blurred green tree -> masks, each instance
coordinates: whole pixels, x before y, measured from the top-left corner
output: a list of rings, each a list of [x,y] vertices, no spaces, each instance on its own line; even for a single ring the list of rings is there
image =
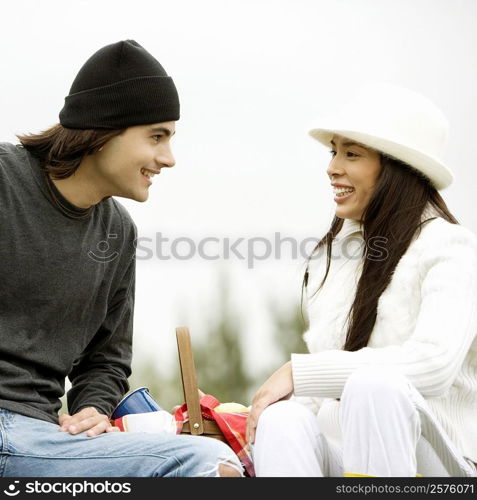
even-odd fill
[[[273,334],[274,342],[279,352],[277,362],[279,367],[290,359],[290,353],[304,353],[308,352],[307,348],[302,336],[308,325],[307,319],[302,313],[302,308],[300,303],[292,303],[287,309],[282,306],[275,303],[269,303],[269,312],[274,323]]]

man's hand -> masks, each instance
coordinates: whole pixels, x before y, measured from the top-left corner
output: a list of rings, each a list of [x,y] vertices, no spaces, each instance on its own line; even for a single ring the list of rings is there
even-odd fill
[[[252,400],[252,408],[249,415],[247,423],[246,438],[248,442],[253,444],[255,440],[255,433],[259,418],[262,412],[270,405],[280,400],[289,399],[294,391],[292,374],[291,361],[289,361],[275,372],[272,375],[261,387],[256,393]]]
[[[95,436],[105,432],[115,432],[119,431],[119,428],[113,426],[107,416],[99,413],[95,407],[88,407],[71,416],[67,414],[63,414],[59,415],[59,423],[61,431],[68,431],[69,433],[74,435],[88,430],[87,436]]]

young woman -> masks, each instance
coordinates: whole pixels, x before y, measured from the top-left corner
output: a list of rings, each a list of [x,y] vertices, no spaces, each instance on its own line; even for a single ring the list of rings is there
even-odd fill
[[[329,229],[310,258],[304,280],[310,326],[304,335],[310,354],[292,354],[291,360],[274,373],[255,394],[248,424],[248,435],[253,448],[257,476],[474,476],[477,459],[477,340],[477,236],[457,223],[438,191],[450,185],[454,176],[441,160],[447,133],[447,122],[441,111],[428,99],[408,89],[385,84],[365,85],[339,114],[309,133],[332,150],[327,173],[335,194],[336,214]]]

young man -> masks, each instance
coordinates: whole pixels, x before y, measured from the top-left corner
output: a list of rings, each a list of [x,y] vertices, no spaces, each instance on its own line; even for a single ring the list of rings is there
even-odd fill
[[[175,164],[169,142],[179,115],[179,100],[174,83],[156,59],[134,40],[125,40],[101,48],[87,60],[76,77],[60,114],[60,123],[37,135],[19,136],[21,144],[0,143],[0,411],[2,476],[241,476],[242,467],[231,449],[219,441],[204,437],[161,434],[132,434],[116,432],[109,420],[112,411],[129,388],[135,284],[135,254],[136,226],[125,208],[112,196],[120,196],[143,202],[147,199],[152,176]],[[69,414],[58,416],[67,376],[73,385],[67,395]]]

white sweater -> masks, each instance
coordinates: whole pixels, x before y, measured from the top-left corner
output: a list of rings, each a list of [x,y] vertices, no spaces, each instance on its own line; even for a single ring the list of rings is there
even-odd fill
[[[344,321],[352,304],[362,266],[359,256],[364,243],[359,223],[349,219],[344,220],[342,229],[333,242],[333,256],[329,273],[323,288],[312,298],[312,293],[319,287],[326,268],[326,251],[311,262],[308,289],[309,328],[304,335],[310,354],[292,354],[292,368],[295,397],[310,406],[314,406],[324,434],[339,441],[338,402],[347,379],[354,370],[366,365],[392,365],[406,375],[427,401],[435,416],[463,455],[477,463],[477,236],[465,227],[454,225],[439,217],[423,224],[420,235],[414,239],[396,267],[391,282],[379,299],[376,322],[367,346],[355,352],[343,351],[346,332]],[[423,213],[423,219],[438,216],[429,205]]]

